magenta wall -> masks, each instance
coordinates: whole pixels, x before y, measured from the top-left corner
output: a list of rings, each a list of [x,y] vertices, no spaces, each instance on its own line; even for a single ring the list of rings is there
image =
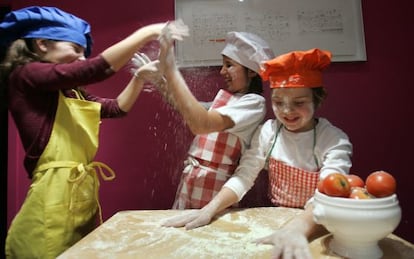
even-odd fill
[[[362,0],[368,62],[335,63],[326,71],[325,83],[330,95],[319,113],[348,133],[354,146],[353,171],[364,177],[374,170],[387,170],[395,176],[398,182],[398,194],[404,216],[395,233],[414,243],[414,209],[409,200],[412,192],[414,176],[410,173],[414,142],[408,125],[414,114],[411,104],[412,83],[409,78],[412,73],[412,53],[413,39],[406,34],[412,31],[411,26],[410,0],[403,0],[394,5],[384,0],[371,1]],[[172,204],[184,157],[192,137],[179,116],[165,104],[156,92],[144,92],[127,118],[116,120],[104,120],[101,129],[101,142],[97,160],[107,163],[115,170],[117,177],[113,182],[101,184],[100,192],[104,218],[108,218],[119,210],[136,209],[168,209]],[[145,24],[173,19],[174,15],[174,0],[135,1],[131,0],[118,1],[114,4],[101,1],[98,6],[89,1],[83,1],[82,6],[72,1],[56,1],[12,0],[13,9],[31,5],[51,5],[73,12],[91,22],[95,45],[93,54],[97,54],[105,48],[127,35],[135,29]],[[22,167],[22,150],[13,123],[9,123],[8,221],[15,215],[25,195],[28,181]],[[184,72],[192,90],[201,101],[210,99],[222,84],[217,67],[211,68],[189,69]],[[103,96],[115,97],[128,80],[129,75],[126,69],[104,83],[92,87],[93,91]],[[243,203],[249,206],[263,204],[264,195],[263,188],[254,188]],[[153,57],[156,55],[156,44],[151,44],[144,49]],[[264,186],[263,177],[258,186]]]

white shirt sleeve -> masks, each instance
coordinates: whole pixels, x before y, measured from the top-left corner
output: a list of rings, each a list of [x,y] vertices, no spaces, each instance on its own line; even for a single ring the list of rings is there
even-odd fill
[[[262,125],[257,128],[253,135],[251,142],[250,147],[242,156],[238,167],[235,172],[232,176],[223,186],[230,189],[238,196],[239,202],[247,192],[253,185],[260,172],[264,167],[266,162],[267,155],[269,151],[274,134],[275,131],[274,128],[273,120],[268,120]]]
[[[265,98],[263,96],[256,94],[245,94],[239,98],[231,101],[224,106],[214,109],[220,113],[220,114],[225,115],[231,118],[235,125],[232,128],[226,129],[226,131],[236,135],[243,141],[244,146],[249,145],[252,135],[259,124],[263,122],[266,112]]]
[[[345,133],[340,129],[334,126],[326,119],[320,118],[318,131],[316,135],[319,135],[317,142],[317,146],[315,148],[315,152],[318,158],[321,162],[320,174],[320,178],[322,179],[332,172],[338,172],[348,174],[350,169],[352,165],[351,159],[353,150],[353,147],[346,133]]]

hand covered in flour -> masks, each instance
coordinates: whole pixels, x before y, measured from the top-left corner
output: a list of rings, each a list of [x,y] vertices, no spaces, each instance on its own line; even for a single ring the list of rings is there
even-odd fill
[[[131,71],[134,75],[136,77],[146,82],[149,82],[157,86],[159,85],[166,84],[165,79],[160,71],[159,66],[159,62],[158,60],[152,61],[143,53],[138,52],[134,54],[133,58],[131,60],[131,64],[132,66]]]
[[[169,68],[175,69],[176,68],[174,52],[174,40],[183,40],[183,37],[189,36],[189,31],[188,26],[183,23],[182,20],[175,20],[177,21],[167,23],[165,27],[163,28],[161,33],[159,37],[160,47],[159,59],[161,63],[160,65],[161,71],[165,72],[164,71]]]
[[[176,216],[167,219],[162,225],[162,226],[171,227],[185,227],[186,230],[188,230],[203,226],[204,226],[210,223],[214,215],[210,213],[207,211],[203,211],[203,209],[199,209],[195,210],[192,210]]]
[[[163,29],[162,30],[160,35],[158,39],[160,43],[165,44],[171,46],[174,42],[176,40],[182,41],[185,37],[189,36],[189,29],[187,25],[185,25],[181,19],[178,19],[178,20],[167,22]]]
[[[270,235],[259,239],[254,242],[264,244],[270,244],[274,246],[272,253],[272,259],[277,259],[281,258],[286,259],[312,259],[307,239],[305,235],[300,231],[299,231],[285,227],[276,231]]]
[[[132,57],[131,62],[132,67],[131,70],[135,77],[140,79],[144,81],[144,82],[148,82],[155,86],[155,87],[167,101],[172,104],[174,103],[171,96],[168,93],[167,88],[167,84],[166,80],[160,70],[159,64],[159,60],[151,61],[148,56],[143,53],[134,53],[133,59]]]

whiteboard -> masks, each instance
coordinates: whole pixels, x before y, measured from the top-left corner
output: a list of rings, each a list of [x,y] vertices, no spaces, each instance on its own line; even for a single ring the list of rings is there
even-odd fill
[[[221,51],[225,45],[224,41],[226,33],[230,31],[245,31],[257,34],[268,42],[277,56],[293,50],[305,50],[313,48],[318,48],[331,51],[333,55],[332,61],[342,62],[349,61],[367,61],[366,55],[361,4],[361,0],[175,0],[175,18],[183,20],[190,28],[190,36],[176,45],[177,63],[182,67],[195,66],[220,66],[222,62]]]

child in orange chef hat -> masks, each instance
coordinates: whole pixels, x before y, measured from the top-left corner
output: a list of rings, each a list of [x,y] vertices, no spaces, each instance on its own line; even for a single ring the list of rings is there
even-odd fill
[[[269,80],[272,89],[271,96],[272,106],[276,119],[271,119],[267,121],[255,131],[249,148],[243,155],[234,175],[230,178],[211,202],[202,209],[194,212],[184,220],[177,217],[166,225],[182,226],[193,228],[208,224],[216,214],[240,200],[253,185],[255,180],[262,169],[267,169],[269,176],[269,197],[273,205],[296,208],[304,208],[304,212],[267,237],[261,238],[256,242],[274,245],[273,255],[277,258],[311,258],[308,241],[320,229],[313,220],[312,205],[311,199],[317,186],[318,180],[333,172],[349,173],[351,162],[352,146],[347,135],[341,130],[330,123],[327,119],[315,117],[315,111],[326,97],[326,93],[322,83],[322,72],[331,62],[331,52],[315,49],[306,51],[294,51],[277,57],[265,63],[261,74],[264,80]]]

